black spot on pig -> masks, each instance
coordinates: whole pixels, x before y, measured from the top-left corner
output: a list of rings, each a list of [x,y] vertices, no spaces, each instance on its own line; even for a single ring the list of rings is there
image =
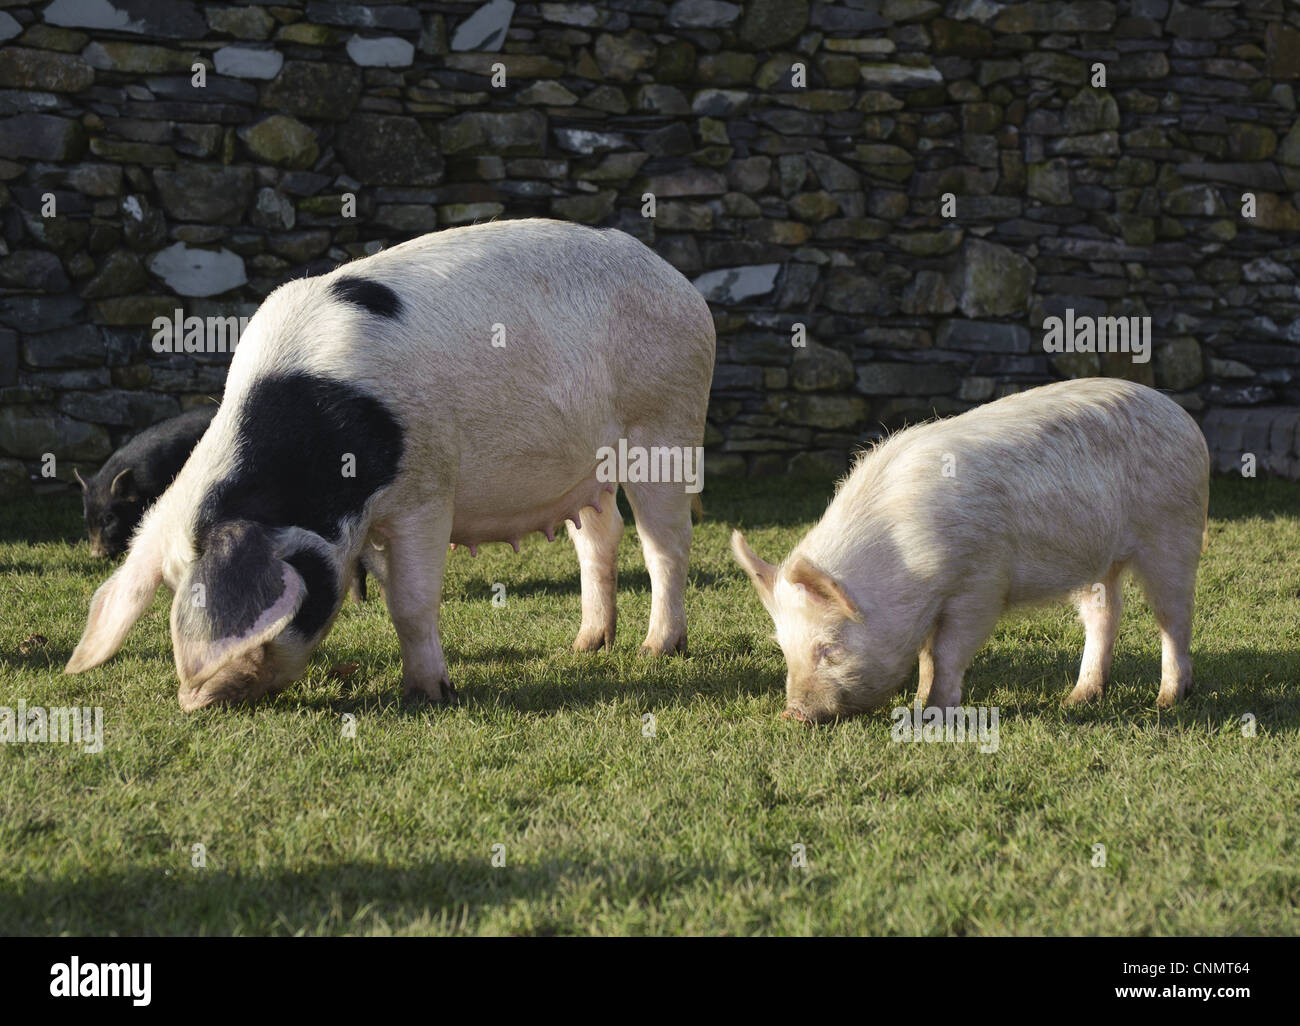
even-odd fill
[[[116,556],[125,550],[142,515],[166,489],[181,469],[217,411],[216,405],[205,405],[155,425],[140,433],[111,456],[97,474],[82,482],[84,515],[94,555]]]
[[[200,506],[196,524],[196,539],[202,548],[205,532],[222,522],[245,519],[271,527],[300,526],[334,541],[341,539],[344,520],[357,517],[373,494],[395,480],[404,449],[404,431],[386,404],[351,384],[303,372],[272,375],[255,383],[240,403],[232,445],[235,456],[234,471],[214,484]]]
[[[313,637],[325,627],[338,604],[339,592],[339,571],[324,556],[310,550],[302,550],[287,557],[286,561],[303,577],[307,591],[307,596],[290,626],[307,639]]]
[[[402,313],[402,303],[396,293],[388,286],[369,279],[343,276],[330,281],[329,288],[331,294],[337,299],[357,305],[378,316],[397,318]]]

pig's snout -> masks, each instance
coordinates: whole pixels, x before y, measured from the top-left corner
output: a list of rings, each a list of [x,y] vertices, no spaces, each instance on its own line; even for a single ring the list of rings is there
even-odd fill
[[[783,719],[791,720],[805,724],[810,724],[812,721],[799,708],[792,706],[788,706],[781,714]]]

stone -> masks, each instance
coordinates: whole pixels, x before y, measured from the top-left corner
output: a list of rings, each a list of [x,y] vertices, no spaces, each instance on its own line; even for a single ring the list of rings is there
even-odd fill
[[[998,32],[1011,33],[1035,32],[1040,33],[1105,32],[1114,26],[1116,15],[1116,4],[1107,0],[1059,0],[1059,2],[1038,2],[1003,6],[992,24]]]
[[[644,191],[649,191],[659,198],[687,196],[702,196],[721,195],[727,192],[727,180],[721,172],[703,168],[689,168],[684,170],[652,176],[646,182]]]
[[[1231,159],[1247,162],[1265,161],[1272,157],[1278,146],[1277,135],[1267,126],[1235,121],[1230,129],[1228,136],[1228,152]]]
[[[763,410],[787,423],[810,426],[829,431],[853,429],[859,425],[866,415],[866,403],[861,397],[812,393],[769,393],[764,400]]]
[[[777,275],[781,268],[779,263],[726,268],[709,271],[696,278],[693,283],[707,301],[723,304],[734,304],[770,294],[775,287]]]
[[[239,129],[238,134],[254,157],[259,161],[281,167],[303,170],[310,168],[315,162],[319,154],[319,147],[314,130],[292,116],[276,114],[264,119],[256,124]]]
[[[261,105],[295,117],[340,121],[347,120],[358,102],[361,89],[361,71],[349,65],[312,61],[287,60],[279,74],[262,89]]]
[[[175,170],[155,170],[152,178],[158,190],[163,208],[170,217],[184,221],[195,221],[214,224],[235,224],[239,222],[252,199],[254,176],[252,169],[244,167],[225,167],[193,164],[181,166]]]
[[[1204,378],[1204,369],[1201,348],[1197,340],[1189,336],[1180,336],[1155,346],[1154,358],[1156,383],[1158,387],[1178,391],[1184,391],[1199,385]]]
[[[17,405],[0,407],[0,450],[12,456],[36,460],[50,453],[63,460],[103,461],[112,451],[111,439],[104,427],[72,419],[47,408],[38,406]]]
[[[862,63],[858,77],[865,86],[882,88],[895,87],[905,88],[939,84],[943,83],[943,76],[936,68],[928,66],[917,66],[887,63]]]
[[[655,63],[657,50],[651,39],[638,29],[623,35],[603,33],[598,36],[594,47],[595,59],[603,75],[616,82],[628,82],[634,80],[638,73],[649,70]]]
[[[579,102],[579,97],[561,84],[550,80],[539,80],[518,93],[518,101],[525,105],[571,106]]]
[[[691,110],[690,105],[680,90],[670,85],[649,84],[638,87],[633,104],[634,109],[643,113],[676,116],[689,114]]]
[[[556,141],[562,149],[573,153],[590,154],[602,151],[628,147],[630,143],[628,137],[620,133],[601,132],[584,129],[566,128],[556,128],[555,133]],[[463,117],[493,117],[493,115],[466,115]],[[544,131],[544,120],[540,126]],[[530,125],[530,131],[535,129]],[[443,150],[447,149],[446,142]]]
[[[258,192],[256,202],[250,216],[250,220],[255,226],[278,231],[292,229],[296,223],[296,210],[291,200],[282,193],[271,187],[263,187]]]
[[[738,4],[725,2],[721,0],[676,0],[668,10],[668,25],[679,28],[724,28],[733,24],[741,14],[741,8]]]
[[[52,115],[28,113],[0,119],[0,152],[8,157],[52,161],[78,160],[86,148],[86,134],[81,124],[76,120]]]
[[[1186,186],[1173,190],[1164,197],[1162,206],[1167,213],[1186,216],[1195,215],[1220,216],[1226,212],[1226,208],[1217,190],[1208,185],[1201,184]]]
[[[958,319],[952,319],[942,322],[935,340],[937,348],[989,353],[1025,354],[1030,352],[1030,332],[1021,325],[995,322]]]
[[[329,247],[331,239],[329,232],[323,229],[288,231],[275,232],[268,239],[268,245],[272,252],[294,264],[305,264],[323,255]],[[430,221],[434,222],[430,227],[436,227],[436,215],[430,210]],[[377,223],[388,224],[381,219],[382,213],[377,213]],[[381,207],[380,212],[386,209]]]
[[[1273,80],[1287,80],[1300,78],[1300,30],[1277,21],[1269,22],[1265,35],[1267,52],[1267,73]]]
[[[29,289],[42,292],[59,293],[68,288],[69,282],[60,260],[54,253],[38,250],[18,250],[0,259],[0,285],[8,288]]]
[[[115,40],[97,40],[87,45],[81,55],[91,67],[99,70],[144,73],[150,74],[189,73],[194,62],[199,60],[198,52],[174,50],[166,47]]]
[[[551,204],[551,213],[558,218],[588,224],[600,224],[612,213],[618,192],[611,189],[589,194],[582,194],[554,199]]]
[[[284,63],[283,55],[274,50],[235,46],[218,48],[212,56],[218,74],[228,77],[268,80],[275,78],[280,71]]]
[[[1084,87],[1067,103],[1064,114],[1064,129],[1069,134],[1083,134],[1118,129],[1120,124],[1118,106],[1111,93]]]
[[[1069,163],[1063,159],[1057,158],[1047,162],[1031,164],[1026,167],[1028,195],[1051,205],[1065,205],[1072,202],[1070,183]]]
[[[42,12],[43,20],[51,25],[79,28],[108,29],[157,37],[187,39],[201,38],[205,33],[207,26],[195,3],[190,0],[170,0],[166,3],[153,3],[146,0],[53,0]]]
[[[338,152],[348,172],[364,184],[432,185],[441,180],[445,164],[415,118],[394,115],[358,114],[338,129],[336,140]],[[499,115],[505,117],[527,117],[527,115]]]
[[[257,41],[268,39],[275,24],[274,18],[261,7],[229,7],[225,8],[207,8],[206,17],[209,25],[214,31],[234,36],[241,39]]]
[[[94,83],[95,71],[82,57],[14,46],[0,48],[0,86],[9,88],[46,90],[54,92],[76,93],[88,88]]]
[[[810,342],[804,347],[795,349],[790,368],[790,384],[797,391],[842,391],[851,387],[854,380],[854,366],[850,357],[836,349]]]
[[[987,56],[993,52],[993,35],[988,29],[980,25],[940,17],[929,24],[929,29],[932,37],[934,53],[941,55],[951,55],[974,58]]]
[[[399,37],[364,38],[354,34],[347,42],[346,51],[355,64],[365,67],[408,67],[413,64],[415,48],[412,43]]]
[[[29,367],[61,369],[65,368],[102,366],[106,357],[105,341],[100,329],[93,325],[83,324],[25,336],[22,345],[23,360]]]
[[[1191,6],[1178,0],[1176,1],[1165,25],[1165,30],[1172,37],[1190,40],[1205,39],[1220,39],[1233,34],[1233,23],[1231,17],[1224,11]]]
[[[1025,312],[1027,308],[1031,289],[1036,276],[1033,264],[1024,256],[1006,247],[975,238],[969,238],[965,241],[960,278],[960,308],[967,317],[1001,316]]]
[[[501,156],[541,156],[545,150],[547,118],[535,111],[497,113],[477,112],[460,115],[443,122],[439,127],[440,152],[447,155],[485,152]]]
[[[743,18],[737,29],[739,39],[753,49],[770,51],[796,40],[807,26],[809,18],[809,0],[746,0]]]
[[[930,270],[920,270],[903,293],[901,307],[903,313],[915,315],[949,314],[956,308],[957,300],[953,295],[944,276],[936,271]]]
[[[858,369],[856,390],[868,396],[924,396],[946,394],[956,391],[960,382],[957,373],[950,367],[944,365],[880,362],[872,362]]]
[[[179,296],[202,297],[218,295],[246,284],[247,280],[243,258],[225,248],[217,251],[189,247],[185,243],[178,242],[154,255],[149,265],[150,271],[163,279],[170,289]]]
[[[113,250],[107,254],[94,275],[80,291],[84,299],[98,299],[124,295],[143,290],[148,287],[148,278],[138,257],[127,250]]]
[[[23,30],[21,24],[11,15],[6,12],[0,12],[0,42],[4,42],[16,37],[21,34]]]
[[[499,51],[504,42],[516,5],[512,0],[489,0],[458,25],[451,38],[450,47],[452,51]]]

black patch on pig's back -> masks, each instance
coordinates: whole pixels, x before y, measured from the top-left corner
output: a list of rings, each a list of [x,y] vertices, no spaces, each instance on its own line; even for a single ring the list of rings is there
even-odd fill
[[[381,317],[396,318],[402,313],[402,302],[392,288],[380,282],[360,277],[343,276],[334,279],[330,282],[328,288],[332,296],[338,300],[359,306],[371,313]]]
[[[214,483],[201,505],[196,526],[199,547],[212,525],[243,518],[271,527],[300,526],[336,542],[341,536],[344,519],[357,517],[373,494],[395,480],[404,449],[404,431],[385,403],[348,383],[304,372],[271,375],[256,382],[239,402],[234,444],[236,465],[228,476]],[[355,456],[355,477],[343,476],[345,453]]]

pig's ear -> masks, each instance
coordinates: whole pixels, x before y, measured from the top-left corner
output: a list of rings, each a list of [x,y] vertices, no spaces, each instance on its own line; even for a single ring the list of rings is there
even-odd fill
[[[734,557],[750,578],[764,606],[770,613],[773,607],[773,593],[776,577],[776,567],[757,556],[747,544],[740,530],[734,530],[731,539],[731,546]]]
[[[78,469],[74,467],[73,474],[75,479],[83,491],[88,490],[88,485],[84,478],[81,475]]]
[[[840,583],[809,561],[806,557],[800,555],[795,557],[785,571],[786,576],[792,585],[801,586],[812,600],[844,618],[861,623],[863,619],[860,609]]]
[[[141,531],[123,564],[94,594],[82,638],[65,667],[65,673],[77,673],[101,664],[117,652],[130,629],[149,606],[162,580],[162,548],[155,532]]]
[[[307,595],[303,578],[276,554],[264,527],[247,521],[235,521],[215,526],[204,540],[204,551],[192,566],[175,595],[171,613],[171,628],[176,669],[184,688],[195,688],[224,666],[279,634],[293,619]]]
[[[127,502],[139,502],[139,494],[135,484],[132,469],[128,467],[117,474],[113,479],[110,485],[110,496],[118,501]]]

